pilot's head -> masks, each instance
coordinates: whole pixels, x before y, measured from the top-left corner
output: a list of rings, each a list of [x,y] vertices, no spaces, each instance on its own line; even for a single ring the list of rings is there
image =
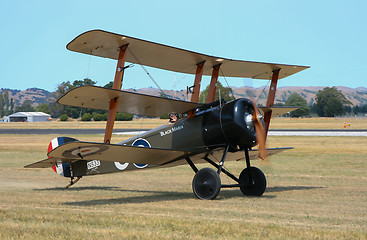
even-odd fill
[[[169,122],[172,123],[176,122],[178,119],[178,114],[173,112],[169,114]]]

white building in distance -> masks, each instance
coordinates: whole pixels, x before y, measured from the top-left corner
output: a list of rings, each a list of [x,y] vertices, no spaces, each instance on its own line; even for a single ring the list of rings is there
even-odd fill
[[[7,122],[42,122],[49,121],[51,120],[51,116],[52,115],[41,112],[18,112],[10,115],[6,118]]]

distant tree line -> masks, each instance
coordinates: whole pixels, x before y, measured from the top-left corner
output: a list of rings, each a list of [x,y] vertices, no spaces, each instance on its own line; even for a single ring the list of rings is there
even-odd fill
[[[0,115],[3,116],[11,114],[15,112],[29,112],[38,111],[48,113],[54,118],[60,118],[63,122],[70,118],[79,119],[83,121],[106,121],[108,116],[108,111],[104,110],[87,109],[61,105],[56,102],[56,100],[72,89],[82,86],[93,85],[97,83],[88,78],[81,80],[62,82],[52,94],[55,100],[48,103],[43,103],[36,107],[32,107],[32,101],[26,100],[19,106],[16,107],[13,99],[9,97],[9,91],[7,90],[0,94]],[[351,102],[335,87],[327,87],[317,92],[314,104],[308,104],[304,97],[296,93],[291,94],[285,102],[285,104],[276,104],[276,105],[297,106],[300,108],[288,114],[291,117],[303,117],[312,116],[329,117],[342,116],[346,114],[367,114],[367,104],[357,106],[353,106]],[[220,98],[226,101],[230,101],[234,99],[231,88],[222,86],[218,81],[215,97],[215,101],[219,99],[220,92]],[[128,121],[133,119],[133,115],[126,113],[117,113],[116,118],[117,121]],[[199,102],[205,102],[209,87],[200,93]],[[112,88],[114,82],[110,82],[103,87]],[[168,113],[160,117],[163,118],[168,118]]]
[[[79,107],[65,106],[57,103],[56,100],[58,99],[69,91],[75,88],[88,85],[94,85],[97,83],[88,78],[86,78],[82,80],[76,80],[72,82],[68,81],[62,83],[58,85],[56,89],[52,94],[55,100],[54,100],[49,103],[45,103],[38,106],[35,110],[40,111],[51,114],[52,118],[60,118],[61,121],[65,121],[70,118],[79,119],[83,121],[106,121],[108,116],[108,110],[100,110],[80,108]],[[126,113],[117,113],[115,121],[129,121],[133,119],[133,115]],[[111,82],[103,86],[107,88],[112,88],[113,82]]]
[[[298,106],[300,109],[290,112],[289,117],[305,117],[310,116],[329,117],[342,116],[348,114],[353,114],[358,115],[367,113],[367,104],[362,105],[358,106],[353,106],[351,102],[335,87],[326,87],[319,91],[316,95],[315,103],[309,105],[305,99],[300,95],[296,93],[291,94],[286,101],[285,104],[278,104],[276,105],[294,106]]]

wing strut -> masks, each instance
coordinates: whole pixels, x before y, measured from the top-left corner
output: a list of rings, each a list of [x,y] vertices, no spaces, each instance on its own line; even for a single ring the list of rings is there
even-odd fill
[[[202,78],[205,61],[198,63],[197,66],[194,83],[193,90],[190,101],[193,102],[198,103],[199,99],[200,91],[200,86]],[[196,111],[190,111],[188,114],[189,117],[192,117],[196,115]]]
[[[271,86],[270,86],[267,100],[266,107],[273,107],[274,103],[276,90],[277,88],[277,84],[279,76],[280,68],[275,70],[274,70],[272,75]],[[272,113],[271,109],[270,111],[266,112],[264,116],[265,130],[265,141],[266,139],[269,127],[272,114]]]
[[[206,103],[210,103],[214,101],[215,97],[216,87],[219,74],[219,71],[221,64],[216,64],[218,65],[213,66],[213,68],[211,80],[207,97],[206,102]]]
[[[110,102],[108,116],[104,140],[104,143],[110,143],[114,124],[116,116],[119,101],[119,97],[118,97],[110,99]],[[119,55],[115,75],[113,86],[112,88],[114,89],[121,90],[122,82],[123,78],[125,61],[126,57],[126,52],[128,45],[129,44],[127,44],[120,47]]]

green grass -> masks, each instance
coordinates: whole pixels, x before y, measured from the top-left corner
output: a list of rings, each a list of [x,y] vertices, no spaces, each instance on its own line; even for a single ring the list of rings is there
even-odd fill
[[[288,146],[295,146],[295,149],[272,157],[269,165],[262,165],[257,161],[253,161],[267,176],[268,188],[262,197],[244,197],[238,189],[222,189],[216,200],[204,201],[195,198],[191,188],[193,173],[189,166],[121,173],[83,178],[74,186],[68,190],[63,189],[69,180],[56,175],[51,169],[24,169],[23,165],[45,158],[45,152],[48,142],[54,136],[44,135],[0,135],[0,239],[245,239],[367,239],[367,163],[367,137],[269,137],[269,147]],[[244,162],[227,162],[227,168],[238,175],[244,166]],[[89,136],[83,135],[79,139],[97,141],[102,137],[98,135]],[[222,176],[222,183],[229,183],[229,178]]]

